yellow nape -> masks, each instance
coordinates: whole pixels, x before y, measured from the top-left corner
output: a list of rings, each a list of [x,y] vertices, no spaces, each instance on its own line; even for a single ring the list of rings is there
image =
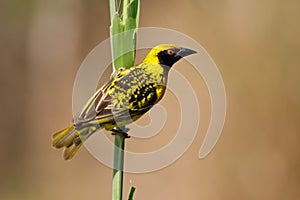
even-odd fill
[[[151,49],[151,50],[146,57],[143,62],[144,63],[151,63],[155,64],[160,62],[159,61],[157,55],[160,52],[168,49],[172,49],[179,48],[176,45],[172,44],[162,44],[158,45]]]

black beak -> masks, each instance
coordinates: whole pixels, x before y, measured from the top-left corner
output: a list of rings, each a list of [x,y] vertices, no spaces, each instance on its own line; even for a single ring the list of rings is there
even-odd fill
[[[189,49],[181,47],[180,46],[178,53],[177,51],[176,56],[180,57],[184,57],[189,55],[197,53],[196,51]]]

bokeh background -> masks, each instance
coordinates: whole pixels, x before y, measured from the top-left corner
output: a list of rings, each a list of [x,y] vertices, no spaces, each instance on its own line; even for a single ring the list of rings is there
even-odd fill
[[[227,94],[228,108],[225,126],[221,138],[211,154],[203,160],[198,160],[198,152],[208,125],[210,114],[208,93],[201,77],[193,76],[195,71],[184,60],[175,68],[189,78],[200,100],[202,122],[197,137],[186,153],[174,164],[157,172],[142,174],[125,174],[124,186],[124,197],[132,184],[137,187],[135,199],[198,199],[217,200],[221,199],[292,200],[300,199],[300,103],[300,36],[300,1],[294,0],[235,0],[213,1],[204,0],[168,1],[141,1],[140,27],[163,27],[173,29],[188,35],[205,47],[218,66],[224,80]],[[71,162],[62,161],[61,152],[51,148],[51,134],[69,124],[72,114],[72,88],[77,70],[85,57],[97,44],[109,36],[109,17],[108,0],[38,0],[0,0],[0,67],[1,106],[0,193],[0,199],[6,200],[65,199],[79,200],[86,199],[110,199],[112,170],[99,163],[83,148]],[[175,107],[178,103],[172,94],[168,93],[161,103],[167,109],[169,118],[163,131],[155,137],[148,140],[131,139],[127,141],[127,149],[138,152],[154,150],[166,144],[173,136],[180,113]],[[138,122],[146,125],[149,121],[147,116]],[[109,69],[103,80],[108,80]],[[136,60],[143,59],[140,54]]]

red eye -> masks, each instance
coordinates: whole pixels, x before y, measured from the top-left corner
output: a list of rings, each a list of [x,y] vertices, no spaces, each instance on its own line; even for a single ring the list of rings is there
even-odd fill
[[[173,50],[169,50],[166,52],[170,55],[171,55],[175,52]]]

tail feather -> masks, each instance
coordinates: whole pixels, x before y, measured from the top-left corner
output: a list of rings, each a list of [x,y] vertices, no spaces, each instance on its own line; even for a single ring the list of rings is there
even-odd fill
[[[63,155],[63,159],[67,160],[71,159],[76,153],[81,146],[82,144],[82,140],[83,140],[87,139],[92,132],[87,128],[80,130],[75,130],[74,126],[72,125],[71,125],[66,128],[54,134],[53,135],[53,139],[52,143],[53,147],[58,148],[64,148]]]
[[[58,133],[53,134],[53,139],[52,143],[53,147],[57,148],[61,148],[65,146],[67,147],[73,144],[73,140],[76,136],[76,132],[73,125],[70,125],[70,126],[64,129],[57,132]]]
[[[81,146],[82,144],[82,142],[78,143],[80,144],[72,144],[72,146],[65,148],[63,152],[63,158],[66,160],[70,160],[72,157],[73,159],[73,157]]]

